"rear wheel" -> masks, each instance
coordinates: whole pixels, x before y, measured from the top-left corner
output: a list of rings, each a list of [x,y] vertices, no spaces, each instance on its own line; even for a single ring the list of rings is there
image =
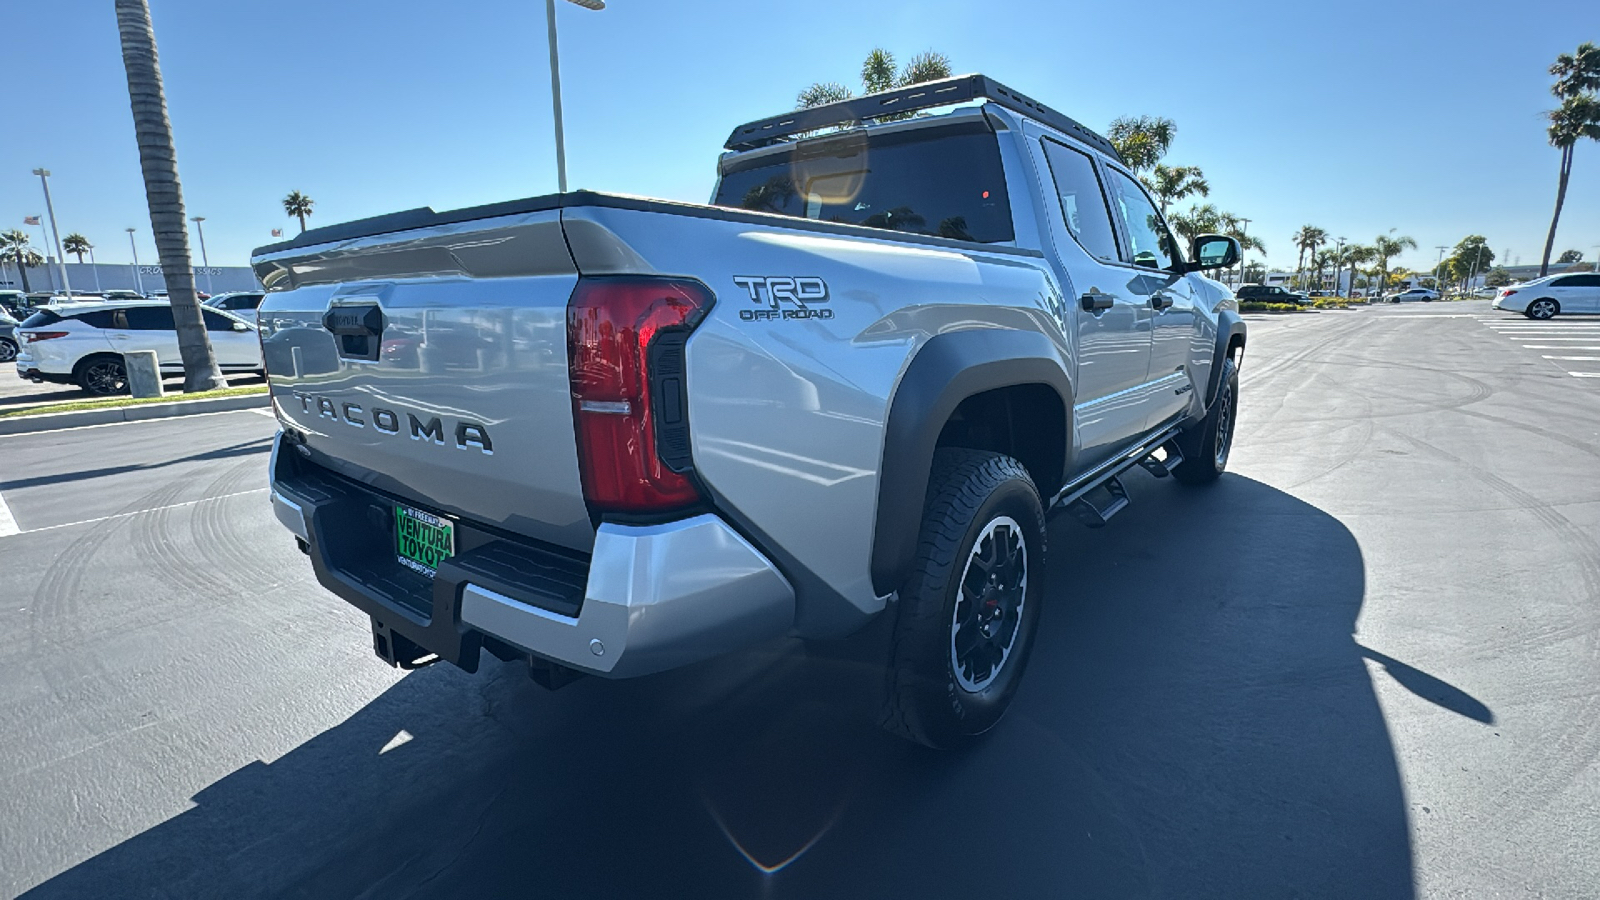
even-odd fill
[[[899,598],[888,670],[888,693],[882,725],[895,734],[935,748],[965,745],[1000,722],[1022,678],[1038,624],[1044,567],[1045,527],[1042,503],[1027,470],[1017,460],[994,452],[945,448],[936,452],[914,570]]]
[[[103,355],[88,358],[79,364],[74,373],[74,380],[82,389],[89,393],[102,396],[126,393],[128,389],[126,372],[122,360],[113,356]]]
[[[17,345],[8,339],[0,339],[0,363],[11,362],[16,358],[18,350]]]
[[[1223,381],[1217,397],[1204,419],[1181,434],[1176,440],[1185,459],[1171,473],[1181,483],[1193,485],[1208,483],[1217,479],[1225,469],[1230,454],[1236,420],[1238,399],[1238,378],[1237,367],[1233,359],[1224,359],[1221,377]]]
[[[1554,299],[1542,298],[1531,301],[1524,314],[1531,319],[1544,320],[1553,318],[1559,311],[1559,305]]]

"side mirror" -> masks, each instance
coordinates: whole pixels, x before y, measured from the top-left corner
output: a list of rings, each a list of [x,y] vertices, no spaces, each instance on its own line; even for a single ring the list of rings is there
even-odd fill
[[[1200,270],[1219,269],[1237,264],[1241,258],[1242,252],[1239,243],[1236,239],[1222,235],[1206,234],[1196,237],[1193,246],[1193,267]]]
[[[242,322],[233,322],[232,329],[237,332],[248,332],[252,330],[251,326]]]

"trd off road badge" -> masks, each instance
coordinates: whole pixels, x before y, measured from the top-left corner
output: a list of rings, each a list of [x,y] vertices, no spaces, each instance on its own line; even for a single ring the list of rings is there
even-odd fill
[[[740,310],[740,319],[745,321],[812,319],[832,319],[834,314],[831,308],[816,308],[813,304],[826,304],[829,299],[828,288],[820,277],[760,276],[733,276],[734,282],[745,289],[751,302],[765,308]]]

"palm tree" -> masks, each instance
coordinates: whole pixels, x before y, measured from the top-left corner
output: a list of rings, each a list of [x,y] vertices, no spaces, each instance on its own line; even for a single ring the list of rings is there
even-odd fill
[[[289,193],[282,201],[283,207],[287,215],[291,217],[298,217],[302,234],[306,229],[305,218],[313,213],[314,201],[309,197],[296,190]]]
[[[1137,117],[1118,117],[1112,121],[1106,135],[1126,164],[1135,174],[1155,166],[1167,152],[1176,136],[1176,125],[1172,120],[1160,117],[1141,116]]]
[[[1549,143],[1561,151],[1557,198],[1541,261],[1540,277],[1547,275],[1557,227],[1564,203],[1576,145],[1582,139],[1600,140],[1600,98],[1595,97],[1600,88],[1600,47],[1587,41],[1578,47],[1575,55],[1560,54],[1548,72],[1557,79],[1551,89],[1554,96],[1561,100],[1560,106],[1546,114],[1551,122],[1547,132]]]
[[[191,392],[222,388],[227,384],[216,362],[196,298],[185,211],[155,40],[147,0],[115,0],[115,9],[153,235],[171,303],[181,358],[185,369],[184,391]]]
[[[1223,215],[1212,203],[1193,206],[1187,211],[1173,214],[1169,219],[1169,223],[1176,232],[1191,244],[1200,234],[1217,233],[1222,229]]]
[[[950,77],[952,73],[950,61],[946,55],[930,50],[917,54],[902,68],[898,69],[894,54],[882,48],[872,48],[863,62],[860,74],[864,93],[869,94]],[[797,97],[797,108],[808,108],[849,99],[854,95],[850,88],[837,82],[815,82],[800,92]],[[884,121],[910,118],[914,113],[879,116]]]
[[[1312,225],[1305,225],[1291,237],[1299,252],[1296,273],[1296,283],[1303,285],[1303,274],[1305,267],[1305,260],[1308,253],[1312,255],[1313,260],[1316,249],[1327,242],[1328,236],[1326,230]]]
[[[1345,246],[1341,262],[1341,270],[1344,264],[1348,264],[1351,274],[1350,286],[1354,288],[1355,278],[1359,266],[1371,263],[1375,258],[1376,254],[1372,247],[1357,244]],[[1339,271],[1335,271],[1335,278],[1336,288],[1339,283]],[[1347,290],[1346,296],[1350,296]]]
[[[1389,234],[1380,235],[1375,238],[1371,248],[1374,254],[1374,260],[1378,262],[1379,281],[1378,288],[1379,293],[1387,290],[1390,278],[1389,261],[1408,249],[1416,250],[1419,244],[1409,236],[1392,236],[1395,229],[1391,229]]]
[[[36,268],[44,265],[44,258],[29,246],[30,240],[28,235],[20,229],[11,229],[0,233],[0,259],[4,259],[17,265],[22,278],[24,292],[32,291],[27,275],[27,268]]]
[[[1167,215],[1170,205],[1194,195],[1209,196],[1209,185],[1199,167],[1193,166],[1180,166],[1170,167],[1159,163],[1154,166],[1150,177],[1143,179],[1146,185],[1159,198],[1163,217]]]
[[[63,251],[77,256],[79,264],[83,264],[83,255],[91,250],[93,246],[84,236],[78,233],[71,233],[62,239]]]

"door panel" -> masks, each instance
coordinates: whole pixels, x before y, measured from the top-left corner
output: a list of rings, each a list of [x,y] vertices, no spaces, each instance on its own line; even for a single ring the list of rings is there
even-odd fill
[[[1132,264],[1126,284],[1130,293],[1144,306],[1151,321],[1151,354],[1145,380],[1143,429],[1151,429],[1177,416],[1187,409],[1193,384],[1187,367],[1195,325],[1195,295],[1192,280],[1173,268],[1182,265],[1182,251],[1151,199],[1140,185],[1120,170],[1107,166],[1108,180],[1113,189],[1113,208],[1127,235],[1126,261]]]
[[[160,367],[181,368],[181,360],[178,349],[172,312],[169,307],[154,306],[150,307],[133,307],[115,312],[115,325],[107,335],[117,352],[156,351]]]
[[[1147,299],[1129,286],[1130,276],[1136,281],[1142,275],[1121,264],[1121,251],[1102,179],[1091,156],[1048,137],[1033,136],[1042,156],[1041,174],[1045,196],[1057,196],[1058,204],[1047,204],[1058,274],[1062,275],[1076,355],[1074,420],[1080,470],[1103,460],[1140,432],[1147,417],[1145,384],[1149,367],[1152,310]],[[1106,309],[1085,310],[1085,299],[1110,304]]]
[[[203,315],[208,335],[218,364],[225,367],[258,367],[260,363],[260,344],[254,330],[238,331],[234,329],[235,320],[209,310],[203,310]]]

